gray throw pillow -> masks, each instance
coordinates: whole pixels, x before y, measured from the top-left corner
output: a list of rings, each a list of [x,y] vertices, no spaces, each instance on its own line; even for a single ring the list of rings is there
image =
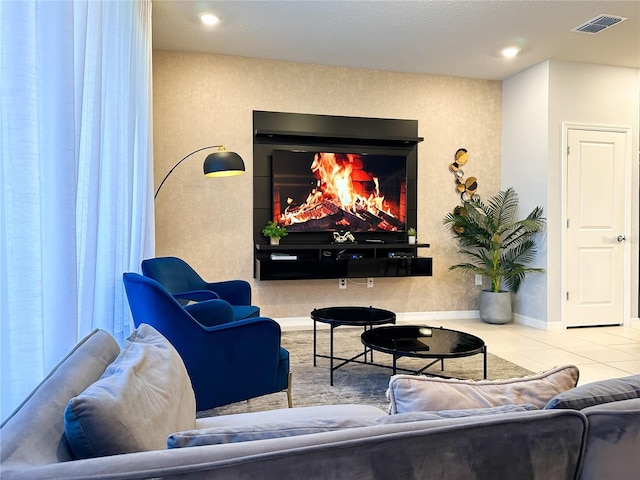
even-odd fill
[[[571,409],[580,410],[592,406],[629,399],[640,398],[640,375],[636,374],[630,376],[593,382],[572,389],[561,393],[553,397],[546,405],[544,409]]]
[[[158,331],[143,323],[128,339],[128,344],[107,368],[101,378],[79,395],[70,399],[64,414],[65,434],[75,456],[79,459],[133,452],[165,449],[167,435],[177,430],[195,428],[195,396],[187,373],[182,360],[172,345]]]
[[[250,425],[243,422],[236,425],[225,425],[174,433],[167,438],[167,448],[177,448],[232,443],[279,438],[334,431],[351,428],[403,423],[450,418],[478,416],[532,410],[537,408],[532,405],[507,405],[495,408],[462,410],[451,410],[439,412],[418,412],[395,415],[372,416],[368,417],[363,416],[350,418],[342,417],[326,418],[296,418],[282,421],[268,420]]]
[[[226,426],[198,429],[174,433],[167,437],[167,448],[177,448],[251,441],[311,434],[372,425],[371,419],[363,418],[356,418],[352,419],[346,418],[309,418],[311,419],[284,421],[275,421],[252,425]]]
[[[567,365],[528,376],[503,380],[485,380],[479,381],[437,378],[418,375],[396,375],[391,377],[388,393],[390,414],[409,412],[493,407],[505,405],[530,403],[542,409],[552,397],[576,386],[579,376],[578,367]]]

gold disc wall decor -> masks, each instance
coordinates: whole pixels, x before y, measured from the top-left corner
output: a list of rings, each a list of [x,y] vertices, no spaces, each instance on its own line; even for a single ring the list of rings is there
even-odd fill
[[[455,153],[454,158],[454,162],[450,164],[449,169],[455,176],[456,189],[461,195],[462,202],[466,202],[474,200],[479,200],[480,196],[476,192],[478,188],[478,185],[476,177],[470,177],[465,180],[464,177],[464,171],[460,168],[467,163],[469,159],[468,151],[464,148],[460,148]]]
[[[471,194],[475,193],[478,187],[477,182],[475,177],[469,177],[465,182],[466,191]]]
[[[468,159],[468,153],[466,149],[460,149],[456,152],[455,159],[455,160],[458,165],[465,165]]]

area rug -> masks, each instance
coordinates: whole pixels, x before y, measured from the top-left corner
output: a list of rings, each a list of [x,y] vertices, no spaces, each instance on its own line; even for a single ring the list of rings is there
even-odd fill
[[[392,369],[377,366],[352,363],[346,364],[334,372],[334,385],[330,386],[329,359],[317,358],[317,366],[313,367],[313,331],[298,331],[282,332],[282,346],[290,352],[290,367],[293,374],[292,395],[294,407],[336,404],[366,404],[386,409],[388,404],[386,394]],[[287,408],[287,398],[285,393],[276,393],[198,413],[198,417]],[[472,356],[444,361],[445,370],[441,372],[439,363],[426,370],[425,374],[433,373],[458,378],[481,380],[483,376],[482,354]],[[361,329],[340,327],[334,331],[334,355],[349,359],[364,350],[360,339]],[[521,377],[534,373],[492,354],[489,349],[487,364],[487,376],[489,380]],[[317,350],[319,354],[329,354],[329,330],[318,330]],[[413,369],[420,369],[430,362],[423,359],[403,358],[398,361],[398,367]],[[393,357],[384,353],[374,352],[374,363],[391,366]],[[249,377],[241,381],[251,381]]]

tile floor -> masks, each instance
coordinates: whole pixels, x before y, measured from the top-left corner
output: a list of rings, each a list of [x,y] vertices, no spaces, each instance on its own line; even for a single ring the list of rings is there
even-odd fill
[[[539,371],[563,364],[574,364],[580,369],[580,377],[579,384],[610,378],[640,374],[640,326],[625,327],[621,326],[585,328],[575,328],[558,331],[544,331],[516,324],[494,325],[483,323],[478,319],[441,321],[443,327],[464,331],[478,336],[484,340],[490,352],[530,370]]]

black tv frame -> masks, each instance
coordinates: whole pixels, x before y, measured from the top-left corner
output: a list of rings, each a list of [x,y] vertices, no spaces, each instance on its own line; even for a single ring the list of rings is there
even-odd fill
[[[272,217],[271,166],[271,155],[273,150],[322,150],[329,151],[333,148],[348,149],[374,154],[404,156],[407,161],[407,227],[415,227],[417,223],[417,185],[418,165],[417,144],[424,139],[417,136],[418,128],[418,120],[389,119],[306,114],[260,111],[253,111],[253,231],[255,244],[264,245],[269,244],[269,239],[262,235],[261,230]],[[330,244],[333,238],[331,232],[293,232],[281,239],[281,244]],[[406,242],[406,232],[368,232],[354,234],[358,242],[374,239],[382,239],[387,243]]]

